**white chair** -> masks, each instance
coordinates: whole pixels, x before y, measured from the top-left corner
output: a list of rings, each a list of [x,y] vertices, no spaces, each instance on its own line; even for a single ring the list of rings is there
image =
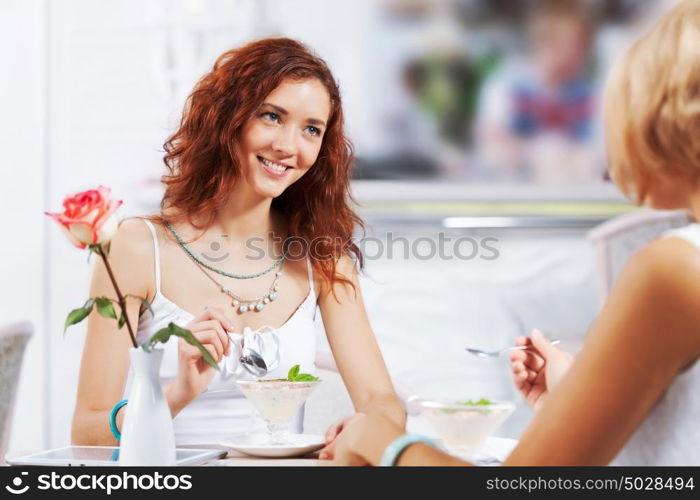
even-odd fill
[[[601,299],[604,301],[623,267],[632,255],[643,246],[668,230],[686,225],[693,221],[691,217],[686,211],[659,211],[647,209],[640,209],[611,219],[590,230],[586,238],[597,248],[598,270],[601,292]]]
[[[12,420],[14,401],[20,375],[23,357],[26,346],[33,333],[33,325],[28,322],[17,322],[0,328],[0,464],[4,464],[5,456],[9,442]]]

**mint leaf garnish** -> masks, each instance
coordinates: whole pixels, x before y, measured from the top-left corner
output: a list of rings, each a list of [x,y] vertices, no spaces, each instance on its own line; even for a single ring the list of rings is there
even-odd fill
[[[319,378],[310,374],[303,373],[299,373],[300,365],[296,364],[289,371],[287,380],[294,382],[311,381],[315,381]]]
[[[461,402],[457,403],[459,404],[469,406],[487,406],[492,404],[491,401],[485,398],[482,398],[477,401],[468,400]]]

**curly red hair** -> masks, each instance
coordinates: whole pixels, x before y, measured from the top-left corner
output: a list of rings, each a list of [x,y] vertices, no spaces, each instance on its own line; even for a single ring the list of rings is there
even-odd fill
[[[231,189],[241,176],[238,145],[244,126],[271,92],[286,79],[299,80],[316,79],[324,85],[330,97],[331,111],[317,160],[308,172],[273,201],[273,205],[288,217],[290,236],[307,243],[314,241],[314,253],[328,258],[311,258],[314,269],[328,285],[349,281],[336,273],[336,263],[341,256],[350,256],[362,269],[363,259],[360,249],[352,240],[355,228],[365,226],[351,208],[350,180],[354,157],[352,145],[344,134],[344,120],[339,88],[326,63],[298,41],[286,38],[273,38],[256,41],[224,53],[215,62],[213,69],[198,82],[186,102],[179,128],[164,144],[164,162],[169,172],[161,179],[166,188],[160,207],[161,215],[152,217],[153,221],[175,223],[185,220],[197,229],[205,230],[213,224],[217,211],[228,199]]]

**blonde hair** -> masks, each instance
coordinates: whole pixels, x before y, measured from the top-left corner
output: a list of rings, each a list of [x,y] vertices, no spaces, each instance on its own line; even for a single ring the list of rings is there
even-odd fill
[[[700,173],[700,0],[684,0],[669,12],[642,38],[635,43],[613,70],[608,84],[605,101],[605,119],[610,171],[611,176],[623,193],[638,203],[644,202],[650,186],[658,176],[673,176],[690,179]]]

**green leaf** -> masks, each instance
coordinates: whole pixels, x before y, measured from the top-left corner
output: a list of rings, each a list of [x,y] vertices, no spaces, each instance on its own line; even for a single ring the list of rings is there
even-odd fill
[[[152,316],[153,318],[154,316],[154,312],[151,306],[151,302],[150,304],[146,299],[141,299],[141,303],[149,310]]]
[[[111,300],[105,297],[97,297],[96,300],[97,311],[104,317],[107,318],[117,319],[117,317],[113,306]]]
[[[69,326],[79,323],[89,315],[90,311],[86,311],[83,307],[76,309],[72,310],[68,315],[65,322],[64,329],[64,334]]]
[[[99,255],[99,245],[87,245],[88,253],[87,261],[89,264],[92,254],[94,253]]]
[[[299,373],[300,365],[297,364],[290,368],[287,378],[288,381],[313,381],[318,380],[318,378],[310,374],[303,373]]]
[[[76,324],[80,322],[86,318],[90,313],[93,307],[94,303],[94,299],[88,299],[84,305],[80,308],[72,310],[68,315],[65,322],[64,329],[64,334],[69,326]]]
[[[126,314],[123,310],[118,321],[118,329],[121,329],[124,325],[126,321]]]
[[[198,348],[203,357],[208,364],[218,371],[219,369],[218,365],[211,355],[189,330],[180,327],[174,323],[170,322],[167,327],[163,328],[157,332],[147,341],[143,343],[141,347],[147,352],[151,352],[151,351],[156,343],[165,343],[174,335],[182,338],[190,344]]]
[[[457,403],[459,404],[469,406],[487,406],[492,404],[491,401],[485,398],[481,398],[477,401],[472,401],[471,399],[461,402]]]
[[[140,300],[143,306],[150,311],[150,312],[153,318],[154,316],[154,312],[151,306],[151,302],[150,304],[146,299],[139,296],[134,295],[130,294],[128,294],[124,296],[126,297],[124,298],[132,297]]]
[[[101,244],[96,244],[92,245],[88,245],[88,247],[90,251],[90,253],[94,253],[98,255],[101,255],[103,250]]]

